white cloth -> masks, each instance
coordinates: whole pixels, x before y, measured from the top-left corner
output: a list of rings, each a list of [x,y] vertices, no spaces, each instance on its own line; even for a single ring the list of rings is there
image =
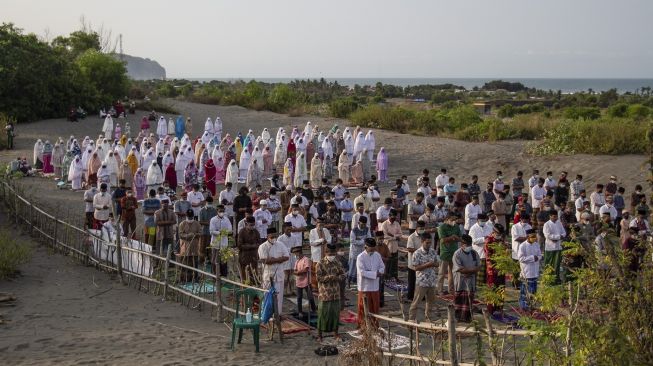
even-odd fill
[[[599,214],[602,215],[605,213],[609,213],[611,218],[612,223],[616,220],[618,214],[616,208],[612,205],[608,205],[607,203],[602,206],[601,206],[599,210]]]
[[[531,225],[524,223],[520,222],[513,225],[511,229],[512,247],[512,258],[519,261],[519,256],[518,252],[521,241],[515,240],[520,237],[527,237],[526,231],[532,229]]]
[[[584,202],[586,202],[586,199],[582,197],[579,197],[579,198],[575,200],[575,205],[576,211],[575,215],[578,222],[582,221],[581,220],[581,211],[578,210],[580,209],[582,210],[584,206]]]
[[[543,232],[545,239],[545,251],[561,250],[561,240],[566,236],[566,232],[560,220],[554,221],[550,220],[545,223],[543,228]]]
[[[485,238],[491,234],[493,230],[493,226],[487,221],[483,227],[477,221],[469,230],[469,234],[472,238],[472,246],[474,250],[478,253],[480,259],[485,259],[485,252],[484,248]]]
[[[201,202],[205,200],[204,195],[199,191],[190,191],[187,195],[187,200],[191,203],[191,207],[193,211],[195,216],[198,217],[201,209]]]
[[[380,254],[376,252],[370,253],[364,250],[357,258],[356,264],[357,266],[358,291],[366,292],[379,291],[379,278],[377,277],[377,273],[383,274],[385,271],[385,266]]]
[[[590,196],[591,208],[591,212],[594,214],[599,214],[600,208],[606,203],[605,201],[605,197],[603,193],[593,192]]]
[[[449,176],[444,173],[440,173],[435,179],[435,185],[437,189],[437,193],[438,197],[445,196],[444,187],[446,185],[449,183]]]
[[[322,228],[323,238],[324,239],[320,238],[319,229],[315,228],[310,231],[309,236],[309,240],[311,248],[311,260],[314,262],[319,262],[322,258],[322,245],[331,243],[331,236],[329,230],[325,228]]]
[[[527,241],[525,241],[519,245],[518,258],[521,270],[520,274],[522,278],[527,279],[531,279],[539,277],[540,263],[542,259],[542,255],[539,243],[536,242],[531,244]],[[537,257],[537,260],[534,258]]]
[[[287,214],[284,219],[284,222],[290,222],[293,228],[306,228],[307,224],[304,217],[300,214],[294,216],[291,214]],[[293,243],[293,247],[296,246],[301,245],[302,242],[303,232],[292,232],[291,235],[294,241]]]
[[[235,197],[235,193],[231,190],[226,190],[221,191],[219,195],[219,203],[217,204],[222,204],[223,201],[226,200],[228,204],[225,204],[225,215],[229,217],[230,217],[234,216],[233,207],[233,202]]]
[[[263,260],[271,258],[290,257],[289,251],[285,245],[281,244],[277,245],[279,243],[271,244],[268,240],[259,246],[258,251],[259,258]],[[284,275],[285,262],[280,263],[270,264],[263,264],[263,278],[264,282],[269,282],[270,277],[274,277],[275,282],[279,281],[283,282]],[[282,291],[284,289],[279,287],[278,291]]]

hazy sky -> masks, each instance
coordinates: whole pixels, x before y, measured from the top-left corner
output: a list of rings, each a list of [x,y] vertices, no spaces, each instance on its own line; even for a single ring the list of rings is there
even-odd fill
[[[212,1],[206,0],[151,1],[42,0],[0,0],[0,21],[14,23],[28,32],[44,35],[49,30],[50,38],[77,30],[81,14],[96,27],[103,25],[115,34],[123,33],[124,53],[154,59],[166,68],[168,77],[525,77],[653,77],[653,0],[467,0],[432,1],[255,0]]]

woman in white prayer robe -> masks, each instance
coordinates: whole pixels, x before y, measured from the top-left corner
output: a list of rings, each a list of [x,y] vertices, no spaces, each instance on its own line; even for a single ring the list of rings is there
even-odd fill
[[[233,158],[228,165],[227,170],[227,172],[225,178],[225,183],[232,183],[232,191],[238,191],[239,173],[239,168],[235,160]]]
[[[172,118],[169,118],[167,126],[167,135],[174,135],[175,133],[175,120],[174,122]]]
[[[294,186],[297,187],[302,187],[303,181],[308,179],[308,174],[307,170],[305,154],[303,152],[299,152],[296,159],[295,169]]]
[[[345,139],[345,150],[347,154],[348,165],[352,165],[353,164],[354,150],[354,140],[351,134],[349,134]]]
[[[150,147],[142,158],[142,161],[140,165],[142,167],[148,167],[151,165],[152,161],[156,161],[156,157],[154,151],[155,150],[151,148]]]
[[[265,144],[269,143],[271,138],[268,128],[264,128],[261,134],[261,137],[264,144]]]
[[[118,164],[113,152],[111,150],[103,162],[106,166],[109,173],[109,187],[118,187]]]
[[[331,142],[331,138],[327,135],[322,142],[321,147],[323,152],[323,156],[326,158],[327,156],[332,159],[334,157],[333,152],[333,146]]]
[[[161,116],[158,121],[156,133],[158,137],[162,139],[163,138],[168,134],[168,127],[167,122],[164,116]]]
[[[252,160],[248,169],[247,176],[246,184],[250,191],[254,191],[257,184],[258,185],[262,185],[262,170],[259,168],[257,159],[252,159]]]
[[[155,152],[158,156],[159,153],[163,154],[165,152],[164,150],[165,144],[164,139],[162,139],[160,138],[155,146]]]
[[[112,118],[111,115],[107,115],[104,121],[102,129],[104,136],[113,136],[114,123]]]
[[[224,152],[221,150],[220,145],[216,145],[213,149],[211,155],[211,159],[213,160],[217,168],[217,163],[221,157],[223,162],[224,157]],[[224,166],[222,168],[224,171]]]
[[[210,117],[208,117],[205,123],[204,130],[206,133],[207,131],[212,139],[213,136],[215,131],[214,130],[214,126],[212,121]]]
[[[100,167],[97,172],[97,188],[99,189],[101,184],[103,183],[107,185],[107,187],[110,187],[110,173],[106,163],[102,163]]]
[[[321,161],[318,153],[315,153],[313,157],[311,162],[310,175],[310,183],[312,188],[317,188],[321,186],[322,182],[322,175],[323,177],[322,170]]]
[[[310,137],[312,135],[313,131],[313,127],[310,121],[309,120],[306,124],[303,133],[304,131],[305,135]]]
[[[257,162],[257,166],[262,172],[264,168],[264,163],[262,150],[257,146],[256,146],[252,155],[252,160],[256,160]]]
[[[163,157],[162,162],[163,171],[166,171],[169,165],[175,162],[170,151],[169,151],[165,153]]]
[[[83,172],[81,158],[80,156],[76,156],[70,165],[68,173],[68,179],[71,183],[72,189],[74,191],[80,190],[82,187],[82,178]]]
[[[222,137],[223,125],[223,123],[220,117],[216,117],[214,124],[214,137],[219,141],[221,141]]]
[[[338,166],[338,175],[345,185],[349,184],[350,176],[350,166],[347,153],[344,149],[340,156]]]
[[[365,147],[367,151],[367,155],[368,159],[370,162],[375,159],[374,158],[375,142],[375,137],[373,133],[374,132],[370,130],[365,137]]]
[[[239,168],[240,169],[239,174],[239,178],[244,180],[247,178],[247,174],[251,160],[251,156],[248,150],[244,148],[242,152],[241,152]]]
[[[356,139],[355,138],[354,144],[353,155],[357,158],[361,151],[365,149],[366,148],[365,139],[362,132],[358,132]]]
[[[202,135],[200,140],[203,144],[208,145],[212,138],[210,133],[207,131],[205,131]]]
[[[148,193],[150,189],[157,189],[163,182],[163,175],[161,169],[156,161],[152,161],[149,166],[146,179],[146,185]]]
[[[279,140],[277,144],[277,146],[274,152],[274,156],[273,163],[277,170],[279,172],[281,168],[285,162],[287,157],[286,152],[286,148],[283,141]]]
[[[175,170],[178,184],[182,184],[184,181],[184,177],[185,179],[184,173],[186,166],[186,162],[187,160],[185,156],[186,152],[182,150],[180,150],[180,151],[177,155],[175,163]]]

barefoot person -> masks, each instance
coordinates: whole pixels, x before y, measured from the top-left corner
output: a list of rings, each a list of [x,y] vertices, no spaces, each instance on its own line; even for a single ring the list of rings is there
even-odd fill
[[[467,322],[471,321],[472,317],[472,305],[476,289],[476,275],[481,270],[480,261],[477,253],[472,248],[472,238],[468,235],[463,235],[460,242],[461,246],[454,254],[452,258],[454,278],[453,278],[455,292],[454,299],[455,314],[458,321]]]
[[[327,247],[327,255],[318,263],[316,276],[318,284],[320,305],[318,311],[318,319],[317,323],[318,333],[318,342],[322,341],[323,332],[329,332],[333,331],[336,341],[340,339],[338,332],[339,320],[339,316],[341,308],[340,303],[345,300],[340,297],[340,282],[345,279],[346,275],[340,263],[336,258],[336,246],[329,244]]]

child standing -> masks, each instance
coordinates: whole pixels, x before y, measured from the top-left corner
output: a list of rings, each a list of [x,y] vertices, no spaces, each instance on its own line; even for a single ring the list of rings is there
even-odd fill
[[[303,308],[302,310],[303,294],[306,290],[306,295],[310,305],[311,312],[316,312],[316,307],[311,288],[309,285],[309,276],[311,276],[311,262],[310,258],[303,255],[302,248],[301,246],[292,247],[292,254],[296,256],[296,261],[294,269],[294,273],[296,281],[296,288],[298,317],[303,318]]]

